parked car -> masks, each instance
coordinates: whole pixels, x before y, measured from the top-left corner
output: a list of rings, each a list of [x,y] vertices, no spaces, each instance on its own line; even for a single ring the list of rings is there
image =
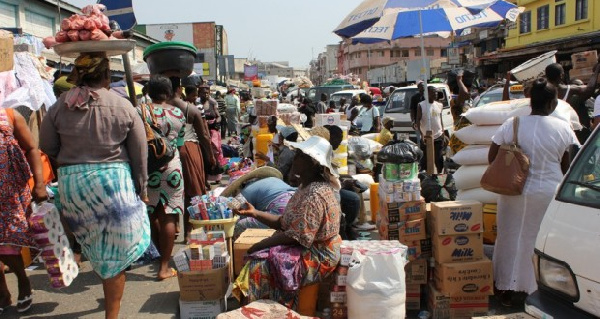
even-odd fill
[[[354,86],[350,84],[341,84],[339,85],[333,85],[319,86],[311,87],[307,92],[306,96],[311,102],[315,107],[320,100],[321,94],[323,93],[327,94],[328,100],[332,94],[344,90],[350,90],[354,89]]]
[[[598,247],[600,235],[600,132],[597,128],[576,156],[548,208],[542,221],[535,245],[534,268],[539,289],[527,298],[525,304],[526,312],[538,318],[600,318],[600,272],[597,267],[600,263],[600,251]]]
[[[368,93],[364,90],[348,89],[349,90],[344,90],[333,93],[329,98],[329,101],[334,101],[336,106],[336,109],[339,109],[339,101],[343,98],[345,98],[347,103],[350,103],[353,97],[359,95],[363,93],[365,94]]]
[[[502,101],[503,95],[503,85],[497,85],[491,87],[487,90],[480,94],[474,101],[473,106],[477,107],[493,102]],[[524,90],[523,86],[515,82],[515,84],[511,85],[509,89],[509,97],[512,101],[512,99],[517,99],[524,98]]]
[[[387,100],[386,104],[383,108],[383,116],[390,116],[394,121],[394,126],[392,131],[400,133],[409,133],[409,135],[415,135],[410,116],[410,103],[413,96],[418,93],[418,89],[416,85],[396,88],[392,94]],[[438,91],[438,101],[443,104],[442,120],[445,132],[449,135],[453,132],[453,120],[449,105],[450,105],[451,92],[447,84],[434,83],[427,86],[434,86]]]

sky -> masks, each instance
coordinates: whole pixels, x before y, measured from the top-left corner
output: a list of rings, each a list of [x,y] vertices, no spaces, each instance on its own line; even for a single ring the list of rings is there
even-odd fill
[[[323,52],[327,44],[337,44],[341,39],[331,31],[363,0],[299,0],[295,1],[283,0],[134,0],[134,11],[139,24],[180,23],[213,21],[223,26],[228,35],[229,53],[238,58],[254,58],[265,62],[280,61],[288,61],[292,67],[307,67],[311,59],[316,58],[320,52]],[[80,7],[97,2],[94,0],[63,0]]]

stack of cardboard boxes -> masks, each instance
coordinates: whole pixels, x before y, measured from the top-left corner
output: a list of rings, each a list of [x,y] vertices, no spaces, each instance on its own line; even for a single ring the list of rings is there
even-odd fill
[[[483,219],[482,204],[477,201],[463,201],[432,203],[431,208],[430,228],[432,232],[432,238],[433,254],[435,259],[434,282],[429,285],[428,292],[428,307],[433,319],[450,318],[471,318],[472,316],[485,315],[489,307],[489,295],[493,295],[493,281],[492,262],[483,255]]]
[[[225,233],[221,231],[210,231],[206,232],[201,228],[193,230],[189,245],[178,252],[172,257],[178,271],[178,279],[180,291],[180,318],[184,319],[195,318],[214,318],[226,310],[226,294],[230,283],[229,272],[230,257],[225,240]]]
[[[590,80],[594,73],[594,67],[598,61],[598,57],[596,49],[591,51],[586,51],[572,54],[572,64],[573,68],[569,72],[569,76],[571,80],[575,79],[579,79],[586,83]]]
[[[247,252],[250,247],[266,238],[270,237],[276,231],[272,229],[246,229],[236,240],[233,246],[234,251],[233,256],[234,274],[235,276],[239,275],[241,269],[245,266],[246,262],[244,258]]]

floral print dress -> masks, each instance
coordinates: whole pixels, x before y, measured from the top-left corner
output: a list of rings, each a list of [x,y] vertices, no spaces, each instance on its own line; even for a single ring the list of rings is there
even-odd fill
[[[28,185],[28,181],[31,175],[31,172],[25,156],[13,134],[13,128],[10,124],[10,119],[6,110],[0,108],[0,227],[0,254],[19,254],[19,247],[37,247],[35,243],[26,218],[28,209],[31,202],[31,191]]]
[[[148,181],[148,194],[150,202],[147,207],[149,213],[153,213],[155,209],[161,205],[163,206],[166,214],[182,214],[184,211],[184,186],[181,163],[178,149],[184,144],[185,126],[186,120],[184,114],[180,109],[170,106],[162,107],[159,105],[145,105],[148,111],[152,113],[156,119],[157,124],[159,125],[163,134],[167,139],[175,148],[175,157],[164,167],[154,172],[149,172]],[[148,123],[151,123],[151,119],[147,118]]]
[[[341,239],[339,234],[341,211],[339,203],[336,199],[331,185],[327,183],[315,182],[298,190],[290,200],[281,218],[282,230],[286,235],[297,240],[300,246],[276,246],[252,254],[237,280],[235,285],[247,296],[249,302],[261,299],[269,299],[274,300],[290,308],[296,308],[298,300],[298,290],[289,290],[289,287],[302,287],[323,281],[328,276],[333,273],[340,259],[340,247]]]

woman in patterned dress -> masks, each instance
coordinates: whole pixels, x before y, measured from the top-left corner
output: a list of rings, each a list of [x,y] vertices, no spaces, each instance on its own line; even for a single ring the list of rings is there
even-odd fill
[[[297,307],[298,292],[301,287],[320,282],[333,272],[339,261],[341,239],[339,235],[341,208],[334,195],[335,189],[339,189],[336,174],[331,165],[332,148],[328,141],[318,136],[314,136],[301,143],[289,143],[292,147],[298,150],[294,160],[291,174],[298,176],[301,186],[289,201],[284,213],[280,216],[258,211],[252,206],[245,210],[239,210],[237,214],[255,218],[270,227],[278,231],[268,238],[252,246],[248,251],[248,261],[234,284],[234,293],[239,297],[242,292],[250,302],[260,299],[273,299],[291,308]]]
[[[152,114],[165,137],[176,148],[175,157],[165,166],[154,172],[149,172],[148,183],[148,189],[149,201],[147,206],[151,221],[152,237],[161,254],[160,266],[157,277],[160,281],[176,275],[176,271],[168,266],[170,260],[176,234],[176,224],[184,209],[184,185],[182,173],[182,168],[178,148],[183,145],[185,132],[184,128],[186,120],[180,108],[165,103],[173,96],[171,81],[167,77],[160,75],[153,75],[148,84],[148,91],[153,103],[140,107],[146,107],[146,114]],[[151,116],[146,121],[151,122]]]
[[[9,267],[17,275],[19,292],[17,308],[18,312],[25,312],[31,307],[31,288],[21,256],[21,247],[36,247],[35,243],[26,218],[32,195],[37,203],[47,197],[42,172],[42,165],[39,151],[35,146],[25,119],[17,112],[12,109],[0,109],[0,260]],[[12,303],[11,295],[7,287],[2,264],[0,266],[0,314]],[[33,172],[35,184],[33,191],[29,188],[28,180]]]

